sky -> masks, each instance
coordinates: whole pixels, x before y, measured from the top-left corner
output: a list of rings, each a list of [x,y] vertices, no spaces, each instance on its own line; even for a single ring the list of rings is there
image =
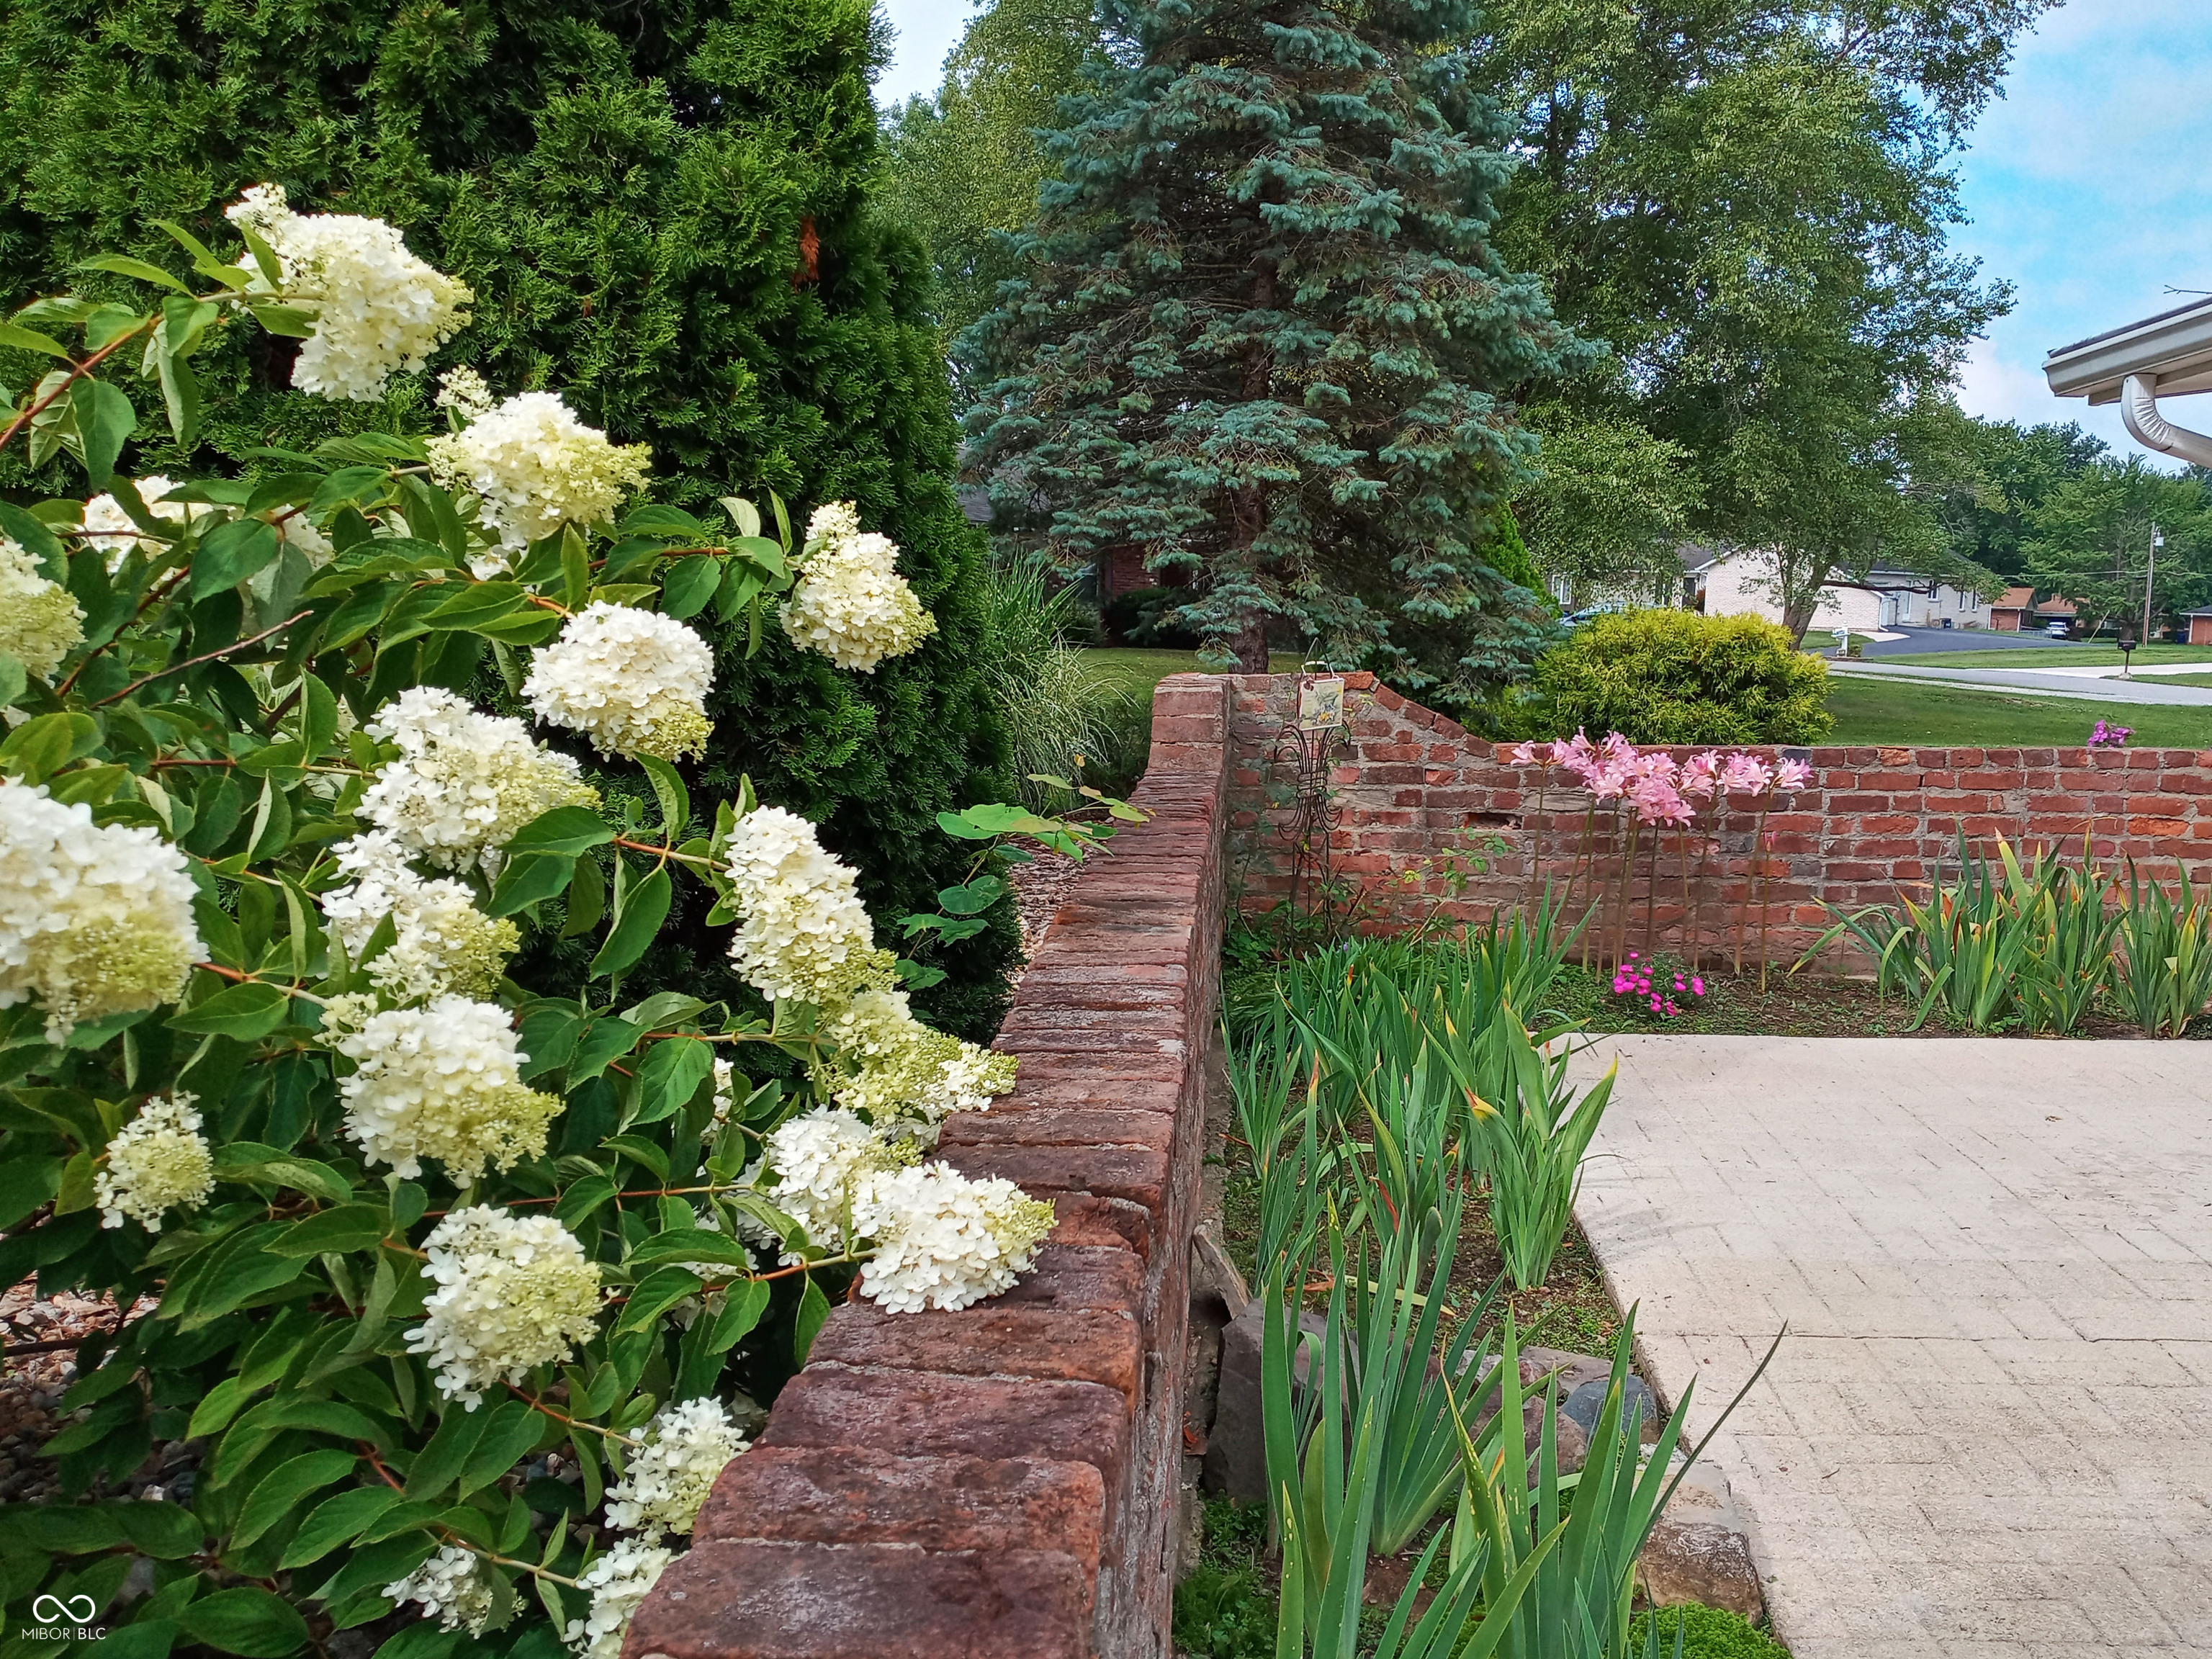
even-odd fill
[[[2019,45],[2002,99],[1987,111],[1957,162],[1967,224],[1954,228],[1953,246],[2015,288],[2014,308],[1977,346],[1962,378],[1960,400],[1970,413],[2029,424],[2075,419],[2124,454],[2141,453],[2112,405],[2098,410],[2051,396],[2039,366],[2048,350],[2185,303],[2192,295],[2169,289],[2212,289],[2212,221],[2203,182],[2212,133],[2212,0],[2070,0]],[[894,61],[876,89],[882,104],[935,91],[941,64],[975,9],[968,0],[883,0],[897,36]],[[2212,431],[2212,394],[2165,405],[2176,422]]]
[[[2169,289],[2212,289],[2212,212],[2208,212],[2203,177],[2212,140],[2212,0],[2071,0],[2019,46],[2003,98],[1984,115],[1959,166],[1967,224],[1954,230],[1954,245],[2015,287],[2014,309],[1977,347],[1961,382],[1960,402],[1972,414],[2028,423],[2075,419],[2123,454],[2144,453],[2125,432],[2115,405],[2095,410],[2051,396],[2039,366],[2048,350],[2186,303],[2194,296]],[[2212,429],[2212,397],[2196,396],[2161,406],[2176,424]]]

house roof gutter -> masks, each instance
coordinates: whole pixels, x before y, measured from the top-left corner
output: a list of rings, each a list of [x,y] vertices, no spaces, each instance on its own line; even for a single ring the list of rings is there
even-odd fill
[[[2198,465],[2212,466],[2212,436],[2172,424],[2160,411],[2158,398],[2212,391],[2212,300],[2198,301],[2051,351],[2043,363],[2048,384],[2056,396],[2085,398],[2092,406],[2118,402],[2127,430],[2148,448]]]

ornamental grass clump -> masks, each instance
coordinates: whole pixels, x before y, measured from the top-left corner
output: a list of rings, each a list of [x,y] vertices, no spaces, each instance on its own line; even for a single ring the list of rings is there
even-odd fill
[[[0,1115],[0,1279],[111,1296],[129,1320],[81,1349],[68,1431],[51,1442],[64,1499],[125,1480],[159,1446],[169,1496],[70,1507],[67,1529],[0,1508],[11,1597],[91,1595],[126,1648],[194,1645],[276,1659],[400,1615],[411,1650],[616,1658],[635,1607],[678,1555],[757,1401],[790,1374],[836,1302],[858,1297],[895,1311],[960,1308],[1006,1290],[1034,1262],[1054,1212],[1004,1180],[975,1180],[927,1156],[947,1114],[986,1109],[1012,1085],[1015,1061],[927,1028],[913,1012],[847,865],[805,817],[758,800],[749,778],[699,808],[672,759],[702,750],[717,664],[689,617],[708,606],[755,641],[792,585],[790,548],[737,495],[721,523],[623,500],[647,483],[645,451],[581,426],[551,392],[499,400],[473,372],[444,378],[445,437],[363,430],[260,458],[243,477],[128,479],[117,468],[138,416],[119,370],[143,366],[183,450],[194,447],[193,357],[208,340],[258,329],[302,339],[301,383],[353,401],[380,396],[460,329],[465,295],[374,220],[293,215],[265,188],[234,212],[249,246],[228,256],[171,227],[194,280],[145,310],[53,295],[15,313],[9,343],[56,361],[0,428],[35,465],[81,471],[88,499],[0,507],[0,1048],[10,1062]],[[749,987],[737,1006],[631,982],[677,905],[679,883]],[[984,802],[975,811],[1079,854],[1105,831]],[[609,805],[556,741],[635,762],[635,787]],[[480,708],[464,691],[495,676],[536,724]],[[928,631],[908,592],[884,647]],[[543,969],[526,989],[507,969],[534,939]],[[145,1556],[158,1561],[151,1595],[119,1595]],[[153,283],[152,267],[111,258],[101,269]],[[987,831],[970,882],[1000,853]]]

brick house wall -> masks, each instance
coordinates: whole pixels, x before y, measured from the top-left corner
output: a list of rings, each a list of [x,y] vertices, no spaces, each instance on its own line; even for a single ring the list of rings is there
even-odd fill
[[[624,1648],[629,1659],[1167,1659],[1189,1262],[1204,1118],[1203,1062],[1218,1016],[1228,681],[1194,674],[1161,683],[1148,772],[1133,799],[1152,816],[1086,865],[1024,975],[998,1042],[1022,1057],[1017,1089],[987,1113],[954,1115],[945,1126],[939,1155],[971,1176],[1006,1176],[1055,1206],[1059,1222],[1034,1269],[1005,1296],[957,1313],[887,1315],[860,1301],[834,1310],[755,1448],[731,1462],[697,1519],[693,1547],[666,1571],[635,1619]]]
[[[1594,896],[1608,899],[1609,927],[1626,926],[1626,948],[1643,949],[1648,915],[1655,948],[1686,951],[1686,915],[1695,915],[1700,959],[1732,956],[1741,937],[1745,960],[1757,961],[1762,909],[1767,960],[1783,966],[1796,960],[1832,921],[1823,902],[1850,908],[1892,901],[1900,885],[1920,897],[1939,865],[1955,866],[1960,830],[1979,852],[1992,853],[1999,836],[2018,847],[2043,843],[2077,857],[2086,833],[2096,858],[2115,866],[2131,856],[2146,878],[2212,880],[2212,752],[2186,750],[1925,749],[1866,746],[1754,750],[1807,759],[1815,773],[1810,788],[1760,811],[1741,803],[1721,819],[1708,845],[1690,840],[1690,904],[1682,896],[1683,859],[1671,830],[1660,838],[1655,891],[1646,838],[1624,891],[1600,826],[1592,861],[1583,858],[1586,800],[1563,773],[1511,765],[1507,746],[1488,741],[1360,674],[1346,677],[1346,731],[1328,772],[1336,823],[1328,837],[1334,878],[1362,890],[1376,927],[1407,924],[1435,905],[1447,920],[1486,921],[1498,907],[1526,903],[1547,879],[1578,915]],[[1250,913],[1282,902],[1291,886],[1291,769],[1278,752],[1296,708],[1297,676],[1236,677],[1231,793],[1231,902]],[[1455,851],[1468,879],[1455,896],[1447,861]]]

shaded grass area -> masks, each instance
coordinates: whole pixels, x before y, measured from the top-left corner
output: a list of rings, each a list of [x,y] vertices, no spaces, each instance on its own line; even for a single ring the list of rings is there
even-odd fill
[[[1825,745],[1887,744],[1935,747],[2079,747],[2100,718],[2132,728],[2135,746],[2199,747],[2212,745],[2212,708],[2130,706],[2002,690],[1983,690],[1925,682],[1839,677],[1832,680],[1827,705],[1837,723],[1832,732],[1820,740]]]
[[[2127,659],[2111,644],[2053,645],[2044,647],[1881,655],[1877,661],[1900,665],[1963,668],[2043,668],[2063,666],[2122,666]],[[2154,643],[2139,647],[2131,654],[2135,664],[2203,661],[2212,666],[2212,647]]]
[[[1158,681],[1170,674],[1200,672],[1194,651],[1114,647],[1084,648],[1081,659],[1097,684],[1138,698],[1149,699]],[[1270,657],[1270,672],[1295,672],[1301,667],[1303,659],[1295,653],[1276,653]]]

